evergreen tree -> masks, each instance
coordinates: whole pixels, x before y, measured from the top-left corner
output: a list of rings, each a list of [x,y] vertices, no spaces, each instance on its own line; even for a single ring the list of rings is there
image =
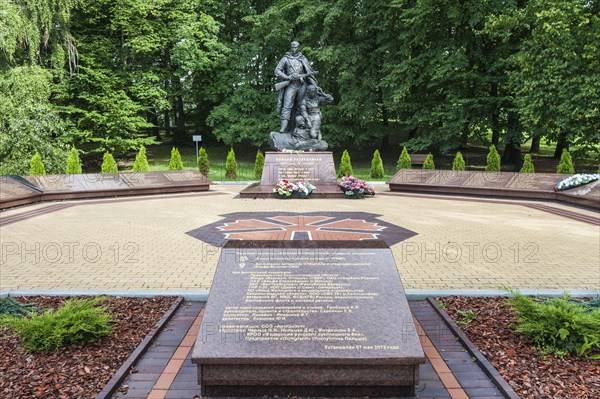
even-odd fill
[[[562,152],[560,162],[557,168],[557,173],[562,174],[574,174],[575,172],[571,156],[568,150],[564,149]]]
[[[452,170],[457,171],[464,171],[466,166],[461,152],[459,151],[458,151],[455,156],[452,167]]]
[[[80,174],[82,173],[82,169],[81,162],[79,157],[78,152],[74,146],[71,149],[69,156],[67,160],[66,170],[66,174]]]
[[[135,159],[133,167],[133,171],[136,172],[148,172],[149,170],[149,166],[146,154],[146,148],[142,145],[141,145]]]
[[[379,150],[375,150],[371,164],[370,175],[370,177],[376,179],[380,179],[384,177],[384,173],[385,173],[382,161]]]
[[[433,157],[431,153],[429,153],[426,158],[423,164],[423,169],[431,170],[435,170],[435,165],[433,159]]]
[[[114,158],[110,153],[106,152],[103,156],[103,161],[101,167],[101,173],[104,174],[111,174],[118,173],[118,167],[116,162]]]
[[[501,170],[500,161],[500,156],[495,146],[491,145],[489,148],[489,152],[487,156],[487,165],[485,170],[488,171],[493,171],[498,172]]]
[[[526,154],[524,158],[524,160],[522,168],[520,169],[520,173],[535,173],[534,165],[533,165],[530,154]]]
[[[398,160],[397,165],[397,171],[401,170],[402,169],[411,169],[411,159],[406,147],[404,147]]]
[[[353,171],[349,154],[347,150],[344,150],[343,154],[342,155],[340,165],[338,169],[338,177],[344,176],[348,176],[353,175]]]
[[[37,151],[33,156],[30,163],[30,176],[45,175],[46,173],[41,157]]]
[[[209,161],[207,153],[203,146],[201,147],[198,154],[198,168],[199,172],[208,178],[210,166],[209,168]]]
[[[232,147],[231,147],[226,160],[226,178],[232,180],[236,178],[237,176],[237,164],[234,151]]]
[[[254,171],[255,178],[261,180],[262,176],[264,165],[265,158],[259,148],[256,155]]]
[[[173,147],[171,152],[171,156],[169,164],[169,170],[183,170],[184,168],[183,164],[179,150],[175,147]]]

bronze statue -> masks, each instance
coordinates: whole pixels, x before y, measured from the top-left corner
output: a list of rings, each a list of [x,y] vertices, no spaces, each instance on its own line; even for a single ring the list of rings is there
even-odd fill
[[[279,132],[271,132],[270,143],[273,149],[280,150],[305,150],[322,151],[327,149],[328,145],[324,142],[320,131],[321,119],[321,113],[318,105],[330,103],[334,100],[331,95],[324,93],[319,86],[315,76],[319,73],[313,70],[308,61],[299,51],[299,43],[295,41],[291,43],[291,51],[286,53],[275,68],[275,75],[281,79],[275,86],[278,93],[277,108],[280,119],[280,127]],[[305,127],[309,128],[307,136],[301,135],[296,131],[297,126],[302,131]]]

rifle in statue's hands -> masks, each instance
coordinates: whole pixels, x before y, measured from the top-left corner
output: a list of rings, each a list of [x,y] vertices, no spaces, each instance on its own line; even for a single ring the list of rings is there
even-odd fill
[[[314,71],[309,73],[297,75],[297,79],[290,80],[286,80],[279,82],[278,81],[275,85],[276,92],[283,89],[289,85],[291,81],[304,79],[306,77],[313,76],[318,74],[318,71]]]

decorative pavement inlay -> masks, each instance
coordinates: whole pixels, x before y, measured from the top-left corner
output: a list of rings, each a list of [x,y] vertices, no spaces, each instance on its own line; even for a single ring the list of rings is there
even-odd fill
[[[190,231],[186,234],[212,245],[221,246],[228,240],[342,240],[346,241],[383,239],[390,246],[415,236],[418,233],[378,219],[382,215],[362,212],[315,212],[302,214],[285,212],[240,212],[222,215],[223,219],[219,221]]]

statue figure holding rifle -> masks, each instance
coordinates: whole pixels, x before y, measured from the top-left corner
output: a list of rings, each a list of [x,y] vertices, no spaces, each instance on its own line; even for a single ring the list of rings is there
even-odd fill
[[[317,105],[329,103],[334,100],[331,96],[324,93],[318,85],[316,76],[318,72],[313,70],[306,57],[299,52],[299,43],[295,41],[291,43],[291,51],[286,53],[279,62],[275,70],[275,75],[281,80],[274,85],[278,92],[277,109],[280,120],[280,127],[279,132],[271,132],[270,139],[271,146],[277,150],[308,150],[325,151],[329,145],[321,139],[320,129],[320,112]],[[310,138],[303,139],[294,134],[298,119],[302,119],[304,125],[311,130]],[[308,86],[316,93],[310,92],[311,100],[306,98]],[[307,112],[307,101],[314,106]],[[315,98],[321,98],[322,101],[315,102]],[[318,91],[318,97],[314,96]]]

